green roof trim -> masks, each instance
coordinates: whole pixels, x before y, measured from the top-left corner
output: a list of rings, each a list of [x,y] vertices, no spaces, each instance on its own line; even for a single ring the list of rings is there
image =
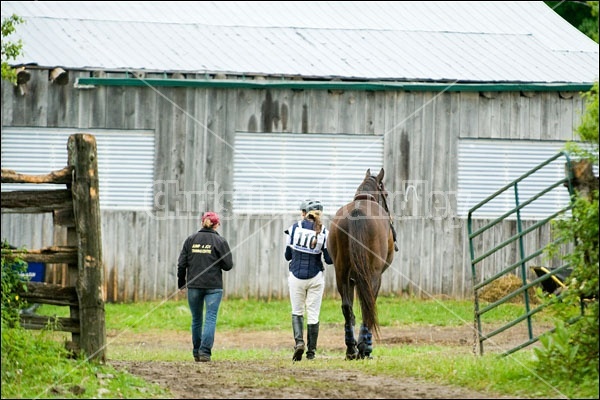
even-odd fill
[[[247,80],[199,79],[171,79],[167,78],[155,79],[123,78],[77,78],[76,87],[93,86],[178,87],[213,88],[275,89],[302,89],[325,90],[392,91],[402,90],[407,91],[427,91],[440,92],[519,91],[543,92],[554,91],[589,91],[594,83],[450,83],[442,83],[436,82],[426,83],[373,81],[367,82],[311,81],[271,80]]]

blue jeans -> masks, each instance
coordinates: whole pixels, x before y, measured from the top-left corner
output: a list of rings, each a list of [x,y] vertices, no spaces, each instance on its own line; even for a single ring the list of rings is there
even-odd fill
[[[211,351],[213,346],[218,312],[223,293],[223,289],[207,289],[187,288],[188,301],[192,317],[192,323],[191,328],[192,332],[193,352],[193,356],[198,356],[202,355],[211,356]],[[206,314],[204,322],[203,317],[204,305],[206,305]]]

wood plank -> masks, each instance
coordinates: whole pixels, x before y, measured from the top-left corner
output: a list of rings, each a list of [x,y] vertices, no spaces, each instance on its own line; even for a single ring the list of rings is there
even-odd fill
[[[79,278],[77,282],[77,291],[79,295],[81,326],[81,335],[80,342],[81,348],[90,358],[103,362],[106,358],[105,348],[106,340],[105,317],[104,303],[101,290],[103,283],[102,241],[99,196],[99,190],[96,141],[92,135],[76,134],[69,137],[68,145],[69,165],[74,166],[76,178],[73,183],[73,205],[75,210],[79,249]]]
[[[68,318],[48,316],[21,314],[20,319],[21,326],[26,329],[35,330],[42,330],[48,327],[52,327],[53,330],[75,333],[80,333],[80,321],[72,318]]]
[[[2,209],[7,209],[16,210],[20,213],[38,213],[51,212],[55,209],[63,209],[72,206],[73,200],[72,194],[70,190],[33,190],[29,191],[23,191],[3,192],[0,203]]]
[[[10,169],[1,169],[1,183],[28,183],[39,184],[43,183],[66,184],[70,184],[72,180],[72,169],[67,166],[60,170],[54,171],[47,174],[39,175],[34,175],[22,174]]]
[[[77,247],[57,246],[53,246],[37,250],[12,250],[2,249],[2,257],[15,257],[27,262],[60,263],[77,263]]]
[[[32,303],[50,304],[68,306],[78,306],[79,304],[77,292],[75,286],[64,286],[56,284],[43,283],[39,282],[27,282],[26,285],[27,289],[18,292],[19,296],[27,300]]]

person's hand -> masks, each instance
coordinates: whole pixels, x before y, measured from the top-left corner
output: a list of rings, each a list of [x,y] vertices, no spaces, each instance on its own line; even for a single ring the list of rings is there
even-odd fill
[[[178,279],[178,289],[180,289],[181,290],[186,288],[186,283],[185,279]]]

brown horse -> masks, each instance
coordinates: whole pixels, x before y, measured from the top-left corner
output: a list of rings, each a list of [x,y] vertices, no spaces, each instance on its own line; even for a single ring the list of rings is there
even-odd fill
[[[371,175],[369,168],[364,179],[357,189],[353,200],[338,210],[331,223],[327,246],[335,267],[337,288],[342,300],[342,310],[345,321],[344,325],[346,350],[346,359],[371,358],[372,346],[372,333],[379,337],[376,302],[381,283],[381,275],[390,265],[394,256],[394,240],[390,214],[387,204],[387,193],[383,185],[384,168],[376,175]],[[362,321],[357,342],[354,335],[355,319],[353,308],[355,287],[361,307]]]

